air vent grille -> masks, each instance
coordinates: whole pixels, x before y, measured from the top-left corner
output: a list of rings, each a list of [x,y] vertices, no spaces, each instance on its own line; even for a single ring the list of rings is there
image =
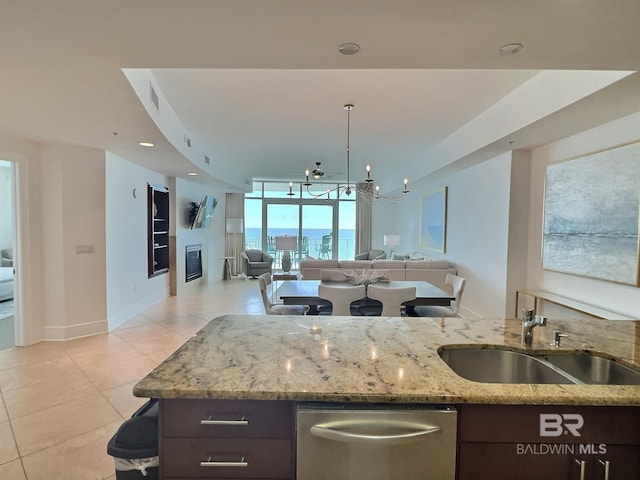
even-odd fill
[[[159,112],[159,99],[155,91],[151,85],[150,87],[150,99],[152,103],[156,108]]]

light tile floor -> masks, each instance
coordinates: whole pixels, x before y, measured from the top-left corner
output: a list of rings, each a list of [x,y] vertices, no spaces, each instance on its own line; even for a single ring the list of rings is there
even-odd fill
[[[64,342],[43,342],[30,346],[0,350],[0,480],[66,479],[71,480],[115,479],[114,461],[106,452],[107,443],[124,419],[128,418],[145,400],[132,396],[133,385],[213,318],[226,314],[265,314],[257,281],[238,277],[228,281],[214,281],[193,293],[168,298],[138,315],[112,332]]]

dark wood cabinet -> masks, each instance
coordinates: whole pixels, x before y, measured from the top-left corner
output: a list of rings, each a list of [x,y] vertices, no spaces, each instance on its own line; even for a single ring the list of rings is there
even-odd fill
[[[525,406],[491,405],[460,405],[459,412],[458,480],[511,480],[515,478],[522,480],[549,478],[560,480],[605,480],[627,480],[640,478],[640,409],[631,407]]]
[[[148,240],[148,277],[150,278],[168,272],[170,263],[169,256],[169,218],[170,214],[169,203],[169,193],[168,188],[154,185],[148,184],[147,189]]]
[[[457,480],[538,480],[542,478],[557,480],[640,480],[640,409],[636,407],[491,405],[464,405],[458,405]],[[160,478],[167,480],[241,479],[250,480],[294,480],[296,475],[295,401],[161,399],[160,404],[159,429],[160,439]]]
[[[160,466],[161,478],[174,480],[181,479],[266,479],[289,480],[295,477],[294,403],[285,401],[246,401],[163,399],[160,406]]]

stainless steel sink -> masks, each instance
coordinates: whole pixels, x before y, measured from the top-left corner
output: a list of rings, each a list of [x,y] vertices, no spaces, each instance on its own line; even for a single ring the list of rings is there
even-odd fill
[[[507,350],[501,350],[477,348],[444,348],[439,353],[441,357],[453,371],[464,378],[478,382],[491,383],[558,384],[570,384],[576,383],[552,367],[533,357],[520,353]]]
[[[478,382],[490,383],[567,384],[632,385],[640,385],[640,372],[607,358],[584,351],[551,353],[545,354],[525,353],[502,349],[491,349],[469,346],[445,346],[438,352],[441,357],[454,372],[464,378]]]
[[[548,362],[574,377],[580,381],[587,384],[614,385],[640,385],[640,372],[634,370],[611,359],[606,358],[586,352],[573,352],[565,353],[560,352],[556,353],[538,356],[538,358]]]

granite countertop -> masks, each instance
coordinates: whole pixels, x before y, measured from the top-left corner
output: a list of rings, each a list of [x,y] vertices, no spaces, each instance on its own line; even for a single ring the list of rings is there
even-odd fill
[[[478,344],[499,348],[520,348],[521,326],[519,319],[438,319],[420,318],[228,315],[214,319],[135,386],[134,394],[141,397],[207,399],[238,399],[386,403],[437,403],[615,405],[640,405],[640,385],[617,386],[583,385],[495,384],[472,382],[456,375],[438,355],[438,348],[444,345]],[[640,369],[640,321],[549,320],[547,327],[535,327],[533,351],[588,350],[614,356],[628,365]],[[550,346],[554,328],[568,334],[559,350]]]

